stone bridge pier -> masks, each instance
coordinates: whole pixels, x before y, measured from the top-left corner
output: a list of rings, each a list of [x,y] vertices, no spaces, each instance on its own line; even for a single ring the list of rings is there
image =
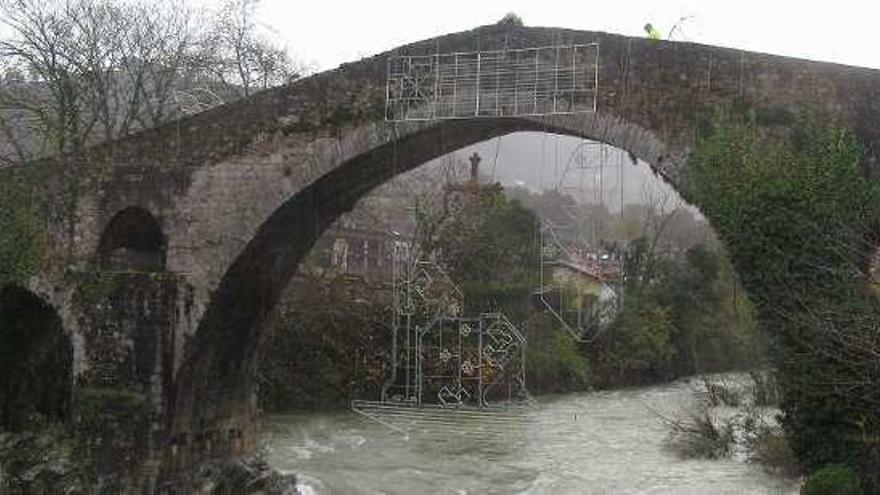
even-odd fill
[[[192,291],[181,275],[159,272],[128,272],[94,271],[80,279],[72,304],[72,311],[76,315],[80,348],[73,407],[78,442],[86,443],[90,464],[96,475],[109,478],[123,487],[153,485],[159,474],[167,444],[166,431],[172,408],[175,362],[181,359],[179,342],[187,330],[180,326],[180,317],[191,309]]]
[[[879,71],[688,43],[658,42],[604,33],[548,28],[488,26],[408,45],[165,125],[89,149],[85,156],[59,157],[1,171],[2,179],[20,186],[32,203],[0,204],[0,209],[34,216],[39,242],[18,244],[35,262],[12,282],[54,309],[72,350],[70,415],[88,440],[88,450],[98,471],[118,476],[124,485],[152,490],[162,484],[186,481],[202,463],[252,454],[259,443],[259,414],[254,400],[256,351],[267,318],[293,274],[321,233],[371,189],[430,160],[477,142],[524,130],[589,138],[625,149],[675,186],[699,131],[720,104],[753,110],[763,128],[782,129],[804,108],[853,128],[875,158],[880,147],[880,83]],[[397,123],[385,121],[387,57],[592,43],[599,45],[595,112],[569,115],[512,116]],[[8,239],[27,240],[33,231],[1,232]]]

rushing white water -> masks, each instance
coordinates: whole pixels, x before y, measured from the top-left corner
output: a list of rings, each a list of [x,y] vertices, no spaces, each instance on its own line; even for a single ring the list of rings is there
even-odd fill
[[[685,381],[663,386],[539,398],[539,405],[526,413],[526,421],[492,425],[495,434],[487,435],[485,427],[470,424],[458,425],[453,431],[443,422],[433,431],[411,434],[408,438],[351,412],[319,413],[274,416],[267,432],[270,463],[281,470],[298,473],[303,493],[364,494],[482,494],[487,493],[568,494],[645,493],[742,494],[746,493],[797,494],[796,483],[766,474],[761,468],[738,459],[706,460],[682,459],[666,447],[667,428],[657,415],[677,416],[693,402],[693,390]]]

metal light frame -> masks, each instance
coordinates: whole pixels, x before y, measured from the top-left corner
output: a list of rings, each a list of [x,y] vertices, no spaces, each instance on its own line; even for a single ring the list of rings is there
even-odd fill
[[[558,252],[564,253],[564,257],[570,259],[574,258],[568,251],[563,241],[559,238],[558,231],[572,228],[564,226],[556,225],[546,220],[541,226],[540,233],[540,282],[539,297],[542,304],[546,309],[576,341],[586,343],[593,342],[609,328],[611,322],[622,304],[622,288],[607,284],[616,295],[608,304],[600,304],[596,303],[588,310],[572,310],[565,307],[564,298],[560,297],[559,305],[555,304],[546,297],[547,288],[554,288],[551,268],[557,264],[559,260]],[[576,321],[572,322],[566,315],[573,312],[576,314]]]
[[[450,53],[427,55],[403,55],[389,57],[387,64],[385,119],[390,122],[495,117],[533,116],[595,112],[597,108],[599,52],[599,44],[595,43],[559,45],[530,48]]]
[[[462,292],[439,266],[431,261],[420,261],[409,264],[396,260],[391,264],[397,270],[404,266],[406,278],[394,277],[394,305],[392,315],[392,374],[383,386],[381,396],[383,402],[430,404],[454,407],[462,406],[487,407],[494,398],[503,397],[507,402],[528,397],[525,384],[525,363],[526,337],[501,313],[485,313],[471,317],[462,316],[463,300]],[[500,394],[496,391],[503,386],[507,387],[506,393]]]

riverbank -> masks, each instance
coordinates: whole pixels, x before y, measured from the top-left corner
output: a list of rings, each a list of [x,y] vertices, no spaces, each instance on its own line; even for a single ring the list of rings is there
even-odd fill
[[[260,408],[269,413],[281,413],[300,410],[331,410],[348,408],[353,399],[378,400],[384,382],[390,374],[391,351],[390,312],[374,305],[361,305],[312,307],[309,311],[288,308],[274,315],[267,337],[261,346],[258,372]],[[526,357],[526,383],[531,395],[538,395],[611,390],[667,383],[694,373],[693,365],[675,365],[671,356],[665,360],[668,364],[651,364],[649,354],[656,354],[654,341],[629,336],[625,328],[616,334],[612,329],[595,342],[587,343],[578,342],[547,315],[534,313],[521,326],[529,341]],[[754,364],[754,358],[723,363],[698,370],[704,372],[742,371],[747,364]],[[627,354],[630,361],[639,360],[638,366],[626,366],[607,353],[608,349]]]
[[[54,424],[30,431],[12,433],[0,431],[0,493],[55,493],[74,494],[97,493],[123,493],[131,490],[130,481],[118,478],[112,475],[97,476],[92,472],[89,459],[77,445],[64,425]],[[292,473],[279,471],[267,464],[264,453],[260,452],[250,457],[205,463],[186,480],[154,487],[155,493],[245,494],[296,495],[297,477]]]

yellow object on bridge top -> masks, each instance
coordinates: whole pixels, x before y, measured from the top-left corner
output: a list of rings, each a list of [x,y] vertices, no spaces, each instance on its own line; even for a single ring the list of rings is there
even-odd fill
[[[649,38],[653,41],[662,41],[662,34],[654,27],[653,27],[651,23],[647,23],[644,27],[645,32],[647,33]]]

